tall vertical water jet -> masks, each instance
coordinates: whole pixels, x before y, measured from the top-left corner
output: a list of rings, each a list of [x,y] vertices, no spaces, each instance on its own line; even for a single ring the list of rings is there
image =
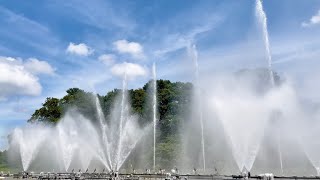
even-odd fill
[[[116,165],[116,169],[118,169],[120,168],[119,165],[122,147],[122,145],[123,123],[125,117],[126,103],[125,105],[126,100],[126,96],[127,82],[127,74],[125,73],[123,78],[122,87],[122,91],[121,106],[119,130],[119,134],[118,149],[116,156],[117,158]]]
[[[256,15],[258,22],[259,23],[261,24],[263,36],[264,44],[267,55],[268,66],[270,78],[271,85],[274,86],[275,82],[274,83],[274,78],[272,68],[272,60],[270,48],[269,37],[268,29],[267,24],[267,18],[265,13],[263,9],[263,6],[261,0],[256,0]]]
[[[259,23],[261,24],[262,28],[263,37],[265,49],[267,54],[267,58],[268,64],[269,74],[271,85],[271,87],[274,87],[275,83],[275,82],[272,69],[272,60],[270,48],[269,36],[267,24],[267,17],[263,8],[262,1],[260,0],[256,0],[256,15]],[[282,154],[280,144],[280,142],[278,142],[278,147],[280,162],[281,170],[282,175],[283,173],[283,165]],[[280,141],[280,138],[277,140]]]
[[[153,63],[152,73],[153,75],[153,169],[155,172],[156,168],[156,128],[157,120],[156,116],[157,110],[157,88],[156,69],[156,65],[157,64]]]
[[[204,129],[203,117],[202,106],[202,99],[200,90],[199,77],[199,72],[198,59],[198,55],[197,50],[195,44],[190,44],[189,48],[189,52],[191,57],[194,64],[195,76],[195,95],[198,102],[197,106],[198,105],[197,111],[199,114],[200,125],[201,131],[201,145],[202,155],[203,169],[205,172],[206,167],[205,154],[205,148]]]

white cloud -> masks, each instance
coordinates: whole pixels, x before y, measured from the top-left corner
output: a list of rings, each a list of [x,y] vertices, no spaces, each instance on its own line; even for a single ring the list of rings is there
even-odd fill
[[[143,59],[144,57],[143,48],[139,43],[135,42],[129,42],[126,40],[118,40],[113,43],[116,49],[119,53],[129,54],[133,57],[139,59]]]
[[[301,24],[303,28],[304,27],[308,27],[318,24],[320,24],[320,10],[319,10],[316,15],[312,16],[308,22],[304,22]]]
[[[41,61],[35,58],[30,58],[24,63],[24,67],[30,72],[34,74],[43,74],[54,75],[54,69],[50,64],[45,61]]]
[[[41,92],[42,88],[37,77],[26,69],[22,63],[18,60],[16,60],[13,58],[0,57],[0,97],[4,98],[4,97],[12,95],[34,95],[32,96],[39,95]]]
[[[115,62],[115,58],[117,58],[112,54],[102,54],[104,55],[100,55],[98,58],[98,60],[108,66],[113,64]]]
[[[28,95],[35,96],[40,95],[42,88],[41,84],[40,84],[38,75],[41,74],[54,75],[54,69],[48,62],[39,60],[35,58],[30,58],[24,61],[22,58],[2,57],[0,56],[0,100],[6,100],[7,97],[13,95]]]
[[[142,67],[141,65],[132,63],[125,62],[120,64],[115,64],[111,69],[111,73],[116,76],[122,77],[127,76],[128,79],[133,79],[139,76],[145,76],[147,75],[147,71],[146,68]]]
[[[66,52],[68,52],[68,53],[77,55],[82,56],[87,56],[93,53],[93,49],[86,45],[87,44],[82,43],[78,44],[73,44],[75,43],[70,42],[68,47],[67,48]]]

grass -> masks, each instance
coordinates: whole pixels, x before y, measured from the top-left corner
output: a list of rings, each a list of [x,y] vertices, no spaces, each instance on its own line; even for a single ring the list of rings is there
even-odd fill
[[[0,165],[0,171],[3,171],[4,173],[10,171],[10,169],[7,165],[1,164]]]

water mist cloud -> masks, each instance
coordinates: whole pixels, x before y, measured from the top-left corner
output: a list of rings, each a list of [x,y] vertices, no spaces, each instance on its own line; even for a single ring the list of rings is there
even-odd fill
[[[210,87],[206,86],[209,91],[214,93],[207,94],[206,99],[208,99],[209,107],[223,125],[226,135],[231,147],[233,155],[240,171],[244,169],[250,170],[252,167],[259,152],[263,140],[266,135],[265,130],[269,123],[274,113],[281,112],[283,118],[292,120],[293,121],[300,116],[297,106],[296,96],[292,87],[285,85],[278,88],[271,89],[263,92],[257,92],[257,89],[252,86],[255,82],[251,82],[254,78],[247,77],[239,81],[239,79],[230,77],[228,78],[224,77],[216,86],[214,84]]]
[[[197,109],[198,103],[202,101],[204,124],[205,124],[206,152],[214,152],[223,156],[228,156],[229,149],[232,156],[235,161],[239,171],[248,170],[257,173],[263,172],[269,168],[273,172],[279,172],[280,162],[291,163],[290,166],[281,164],[286,171],[294,167],[301,167],[297,174],[304,172],[304,169],[309,169],[306,156],[307,154],[311,162],[317,162],[320,160],[316,154],[316,149],[320,149],[320,145],[313,140],[318,136],[317,130],[319,126],[315,123],[319,117],[319,106],[314,106],[313,110],[304,101],[290,82],[277,79],[277,85],[273,87],[270,85],[268,69],[260,69],[242,70],[238,72],[230,74],[215,74],[215,76],[207,75],[202,77],[199,85],[202,93],[201,101],[196,98],[192,108]],[[225,146],[220,143],[218,144],[220,138],[227,142],[227,149],[221,148]],[[285,152],[294,146],[296,151]],[[273,154],[266,154],[270,149],[274,149]],[[201,132],[188,132],[194,136]],[[222,165],[228,166],[228,170],[232,169],[232,164]],[[198,120],[192,127],[200,126]],[[215,164],[213,166],[222,169],[221,165]],[[269,163],[273,163],[273,167],[267,167]],[[208,149],[214,145],[218,146],[213,149]],[[211,157],[208,153],[207,160]],[[319,163],[313,163],[316,167]],[[223,130],[219,129],[220,124]]]

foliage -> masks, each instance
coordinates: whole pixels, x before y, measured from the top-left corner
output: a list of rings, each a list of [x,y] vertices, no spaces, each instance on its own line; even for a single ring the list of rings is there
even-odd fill
[[[56,98],[47,98],[45,102],[41,108],[36,110],[32,116],[28,121],[29,122],[36,122],[34,121],[43,122],[47,122],[54,123],[58,122],[61,117],[62,109],[60,106],[59,102],[60,100]]]
[[[7,172],[5,171],[9,171],[9,167],[7,159],[7,151],[0,151],[0,171]]]

